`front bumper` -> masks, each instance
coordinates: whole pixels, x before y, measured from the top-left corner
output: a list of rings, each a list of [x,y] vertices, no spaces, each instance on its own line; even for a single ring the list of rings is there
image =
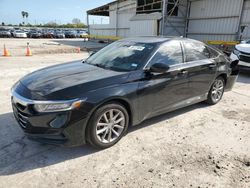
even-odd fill
[[[232,53],[230,57],[232,60],[233,61],[239,60],[237,61],[239,61],[238,66],[241,72],[242,71],[250,71],[250,62],[243,61],[238,58],[238,56],[233,53]]]
[[[85,135],[85,131],[87,124],[86,119],[84,119],[74,124],[68,125],[66,126],[68,127],[62,130],[54,131],[56,130],[48,130],[48,133],[42,134],[29,133],[24,130],[25,134],[29,139],[43,143],[48,144],[64,146],[68,146],[70,147],[84,145],[86,142]]]
[[[88,119],[88,113],[82,109],[75,109],[70,111],[47,113],[38,113],[34,111],[31,104],[23,104],[21,100],[14,97],[13,95],[11,99],[13,111],[15,118],[18,123],[27,136],[30,139],[49,144],[69,146],[77,146],[82,145],[86,143],[85,136],[85,130],[87,125]]]

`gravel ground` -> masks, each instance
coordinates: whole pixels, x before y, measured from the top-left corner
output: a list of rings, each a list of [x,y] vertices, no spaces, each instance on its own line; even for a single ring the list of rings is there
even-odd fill
[[[24,39],[8,38],[0,38],[0,45],[1,55],[4,54],[2,53],[4,44],[11,54],[11,56],[25,56],[26,52],[27,43],[29,43],[30,48],[33,54],[37,55],[44,54],[51,54],[72,53],[77,53],[77,48],[79,48],[83,51],[90,51],[102,48],[103,47],[108,44],[99,43],[96,41],[90,40],[92,41],[85,42],[84,39],[32,39],[28,38]]]
[[[211,106],[201,103],[145,121],[140,125],[130,128],[128,134],[115,146],[106,150],[98,151],[87,146],[72,148],[66,148],[40,144],[27,139],[13,118],[10,103],[10,87],[24,75],[37,69],[58,63],[85,58],[87,53],[76,54],[38,55],[31,57],[0,57],[0,107],[0,187],[99,187],[209,187],[235,187],[246,188],[250,186],[250,75],[241,75],[233,90],[225,94],[223,100],[217,105]]]

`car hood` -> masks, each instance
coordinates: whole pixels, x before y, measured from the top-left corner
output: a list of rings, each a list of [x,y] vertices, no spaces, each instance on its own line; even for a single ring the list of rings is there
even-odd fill
[[[59,100],[77,98],[81,97],[84,93],[112,85],[117,84],[124,82],[128,76],[128,73],[120,72],[113,71],[100,68],[95,66],[80,62],[71,62],[42,69],[29,74],[20,80],[21,84],[27,88],[31,92],[30,96],[34,97],[31,99],[42,99]]]
[[[235,46],[236,49],[242,52],[246,53],[250,53],[250,44],[239,44]]]

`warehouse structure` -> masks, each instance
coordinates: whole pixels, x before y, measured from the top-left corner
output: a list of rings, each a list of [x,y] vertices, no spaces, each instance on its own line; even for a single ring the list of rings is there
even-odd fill
[[[87,11],[87,18],[92,15],[103,16],[108,16],[110,21],[109,24],[99,24],[89,25],[89,31],[91,35],[100,36],[133,37],[134,36],[156,36],[160,35],[169,36],[183,36],[204,41],[216,41],[220,40],[225,41],[237,41],[243,39],[250,38],[250,0],[118,0],[91,10]]]

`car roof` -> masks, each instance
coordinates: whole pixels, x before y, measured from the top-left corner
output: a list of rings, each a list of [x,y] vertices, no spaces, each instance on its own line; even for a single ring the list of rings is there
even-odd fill
[[[120,41],[134,42],[143,43],[162,43],[173,40],[177,40],[186,41],[202,43],[202,42],[195,40],[187,38],[182,37],[178,37],[174,36],[175,37],[138,37],[122,39]]]

